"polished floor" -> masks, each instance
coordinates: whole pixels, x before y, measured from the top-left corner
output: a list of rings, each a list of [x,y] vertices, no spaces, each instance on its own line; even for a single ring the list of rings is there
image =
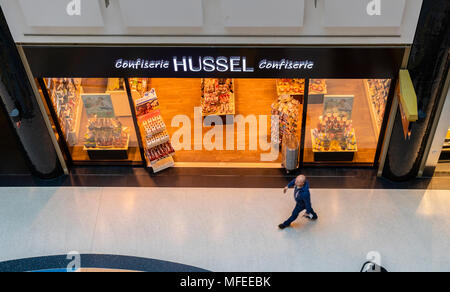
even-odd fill
[[[176,263],[211,271],[359,271],[369,252],[380,253],[382,264],[390,271],[450,271],[450,190],[337,189],[320,189],[312,187],[312,202],[320,218],[315,223],[300,218],[291,228],[282,231],[277,229],[277,225],[288,217],[293,207],[292,193],[283,196],[281,189],[183,188],[160,188],[50,187],[0,188],[0,262],[25,258],[66,254],[72,250],[84,254],[99,254],[137,257]]]
[[[179,127],[172,127],[171,122],[176,116],[183,115],[188,116],[192,124],[191,131],[194,138],[194,107],[201,107],[201,78],[151,78],[151,87],[156,89],[161,107],[161,114],[167,125],[169,134],[172,137]],[[243,117],[264,115],[268,117],[268,123],[266,127],[269,132],[263,137],[266,141],[270,141],[270,128],[271,106],[277,99],[276,84],[276,79],[234,79],[235,91],[235,107],[236,115],[243,115]],[[193,137],[191,140],[191,150],[178,150],[173,159],[177,162],[207,163],[211,162],[242,163],[266,163],[268,162],[261,162],[261,154],[269,152],[261,150],[259,145],[256,150],[250,150],[249,142],[249,129],[247,125],[245,136],[246,139],[243,144],[246,150],[237,150],[238,132],[235,126],[234,139],[235,150],[205,150],[195,150],[195,142]],[[224,149],[226,148],[226,136],[224,133],[224,137],[215,137],[213,141],[223,145]],[[202,138],[211,130],[211,127],[202,127]],[[275,162],[281,165],[281,156],[279,155],[277,159],[268,163]],[[259,133],[255,133],[258,142],[260,138]]]

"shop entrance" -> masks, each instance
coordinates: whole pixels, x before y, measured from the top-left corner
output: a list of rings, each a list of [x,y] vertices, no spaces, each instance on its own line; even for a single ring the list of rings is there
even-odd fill
[[[25,48],[34,74],[66,159],[73,165],[123,165],[148,167],[157,172],[170,167],[234,167],[279,168],[286,166],[288,149],[291,162],[295,160],[295,168],[305,166],[377,166],[388,119],[385,113],[390,111],[397,74],[403,55],[403,49],[275,49],[226,49],[189,48],[178,55],[180,48],[140,48],[84,48],[80,62],[86,65],[90,62],[102,63],[103,72],[97,67],[88,70],[74,62],[67,63],[67,67],[49,67],[39,60],[50,54],[62,57],[78,52],[77,48],[48,48],[49,52],[41,48]],[[96,59],[85,51],[102,52],[107,54]],[[152,51],[152,59],[136,58]],[[356,58],[359,53],[372,58]],[[278,55],[290,56],[280,60]]]

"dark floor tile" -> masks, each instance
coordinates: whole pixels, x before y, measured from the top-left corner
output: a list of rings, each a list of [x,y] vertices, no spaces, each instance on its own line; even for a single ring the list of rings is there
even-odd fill
[[[307,176],[312,188],[383,189],[450,189],[450,177],[438,177],[431,179],[417,179],[406,182],[393,182],[383,178],[377,178],[375,169],[323,168],[306,168],[294,173],[288,174],[280,169],[243,169],[213,168],[209,169],[203,168],[172,168],[157,174],[154,174],[143,168],[105,167],[77,167],[70,175],[51,180],[43,180],[28,176],[0,176],[0,186],[77,186],[100,187],[205,187],[244,188],[281,188],[301,173]]]

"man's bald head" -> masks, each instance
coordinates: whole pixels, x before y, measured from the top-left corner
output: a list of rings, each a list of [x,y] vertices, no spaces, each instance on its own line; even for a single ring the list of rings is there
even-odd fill
[[[297,187],[303,187],[303,185],[304,185],[306,181],[306,177],[303,175],[299,175],[296,179],[295,183]]]

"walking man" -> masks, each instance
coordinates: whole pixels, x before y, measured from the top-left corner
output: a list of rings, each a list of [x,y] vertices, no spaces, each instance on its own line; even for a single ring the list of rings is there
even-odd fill
[[[284,194],[286,193],[288,189],[294,187],[294,198],[296,202],[296,205],[292,214],[290,218],[289,218],[283,223],[279,225],[280,230],[290,226],[290,224],[298,218],[299,213],[306,209],[306,213],[305,217],[311,220],[317,220],[318,216],[317,215],[312,208],[310,196],[309,183],[304,175],[300,175],[295,179],[290,182],[283,190]]]

